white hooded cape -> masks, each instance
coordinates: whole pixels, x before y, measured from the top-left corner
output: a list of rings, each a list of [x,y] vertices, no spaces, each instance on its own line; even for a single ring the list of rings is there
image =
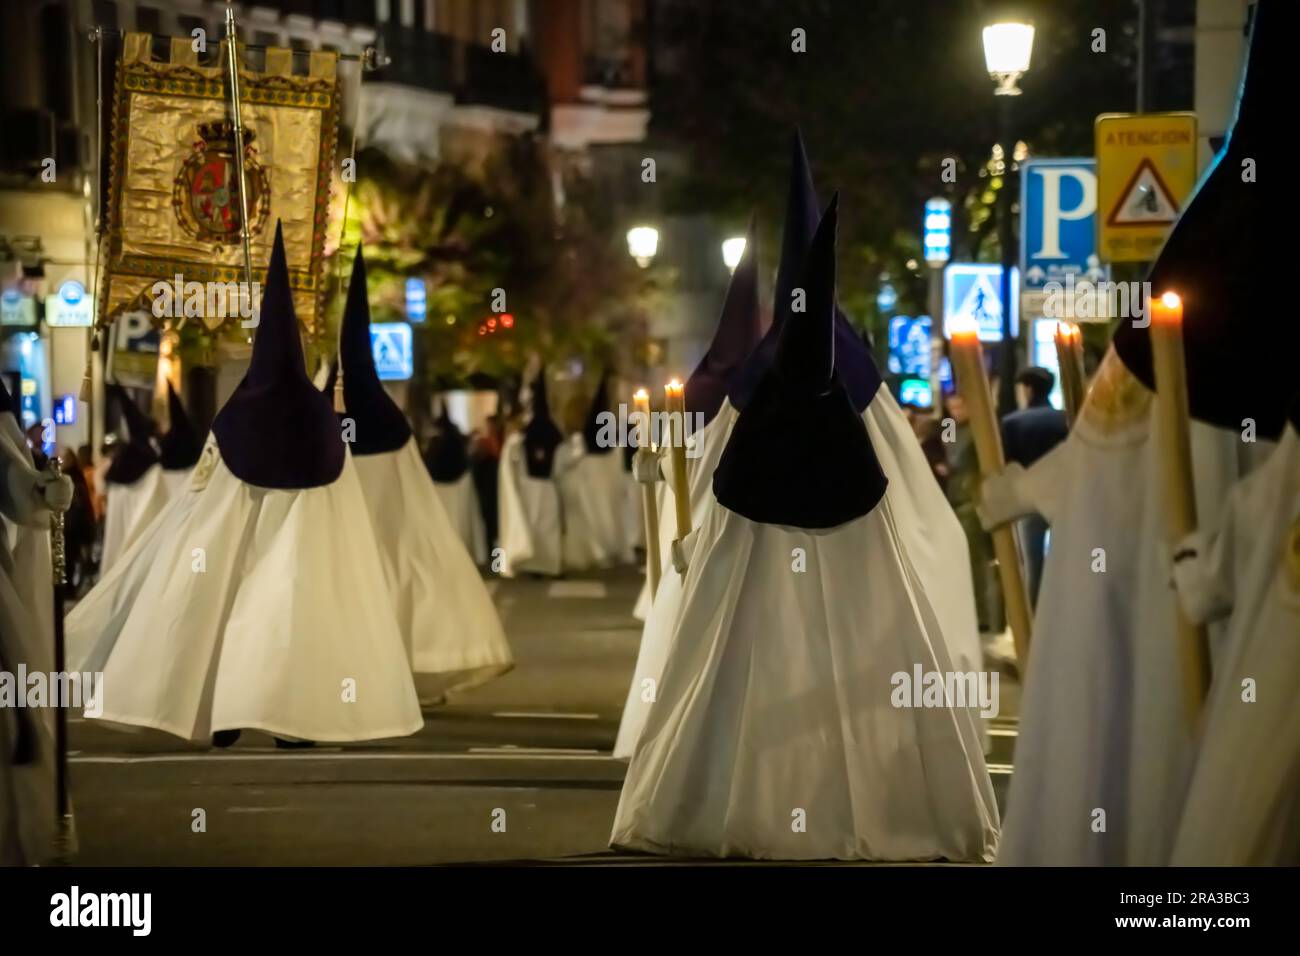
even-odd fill
[[[1171,856],[1174,866],[1300,865],[1300,651],[1300,435],[1289,427],[1267,462],[1233,488],[1221,526],[1194,534],[1179,550],[1194,550],[1197,556],[1174,565],[1180,600],[1194,620],[1208,620],[1231,614],[1202,721],[1201,741]]]
[[[886,493],[903,551],[939,621],[940,631],[957,671],[979,672],[983,665],[970,567],[962,528],[933,475],[915,434],[888,389],[882,386],[863,413],[873,448],[889,483]],[[646,617],[640,649],[614,749],[616,758],[629,759],[650,707],[646,681],[656,681],[668,654],[668,645],[680,605],[682,582],[670,562],[670,544],[676,536],[671,481],[658,485],[661,553],[666,561],[654,602]],[[712,489],[712,476],[738,414],[726,399],[717,414],[696,437],[700,456],[687,462],[694,528],[699,526],[716,501]],[[648,602],[648,583],[641,599]]]
[[[433,696],[481,684],[509,670],[514,662],[498,615],[483,580],[448,517],[413,438],[397,451],[352,457],[379,546],[393,609],[404,637],[413,671],[423,676],[418,682],[421,696]]]
[[[434,482],[433,486],[452,527],[477,565],[485,565],[488,561],[486,530],[478,496],[471,473],[468,469],[460,478],[453,482]]]
[[[957,707],[894,707],[896,673],[951,671],[953,664],[924,591],[903,557],[889,499],[884,497],[870,514],[821,533],[756,523],[716,505],[686,543],[691,556],[668,658],[627,773],[611,837],[612,846],[680,855],[774,859],[990,860],[996,849],[999,817],[970,710]],[[796,547],[806,552],[806,571],[794,572],[791,555]]]
[[[587,452],[582,434],[575,434],[565,443],[572,465],[557,477],[564,515],[563,562],[565,570],[581,571],[633,563],[634,555],[627,531],[625,511],[627,477],[623,467],[621,450],[616,447],[601,455]]]
[[[1014,466],[984,486],[987,517],[995,521],[1036,510],[1051,526],[1053,544],[1047,558],[1034,623],[1006,821],[998,863],[1014,865],[1166,865],[1192,756],[1192,734],[1186,723],[1176,635],[1175,596],[1170,584],[1164,505],[1153,430],[1154,396],[1127,372],[1112,349],[1093,382],[1083,411],[1066,441],[1027,470]],[[1192,422],[1191,432],[1197,499],[1203,521],[1219,506],[1236,472],[1241,436]]]
[[[224,465],[214,436],[210,436],[188,490],[169,505],[70,614],[67,623],[68,659],[73,670],[103,671],[102,718],[107,722],[159,729],[188,740],[206,740],[218,730],[257,729],[280,737],[332,742],[376,739],[411,734],[423,725],[400,628],[394,616],[378,547],[350,454],[339,479],[327,486],[298,490],[265,489],[243,483]]]
[[[104,532],[100,564],[100,577],[106,575],[142,532],[173,498],[174,492],[161,465],[155,464],[147,469],[136,482],[129,484],[106,482],[106,498]]]
[[[528,474],[525,465],[523,435],[517,432],[507,437],[501,453],[499,469],[499,546],[503,549],[501,573],[509,578],[524,573],[559,575],[562,570],[563,520],[558,480],[573,461],[569,444],[562,443],[555,451],[551,478],[535,478]]]

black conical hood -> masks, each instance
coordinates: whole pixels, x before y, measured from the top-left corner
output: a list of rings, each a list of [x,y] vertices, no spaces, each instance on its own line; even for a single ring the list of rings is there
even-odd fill
[[[109,383],[106,388],[109,399],[115,404],[127,433],[127,441],[117,444],[112,462],[106,473],[106,481],[120,485],[135,484],[159,459],[149,438],[156,432],[156,426],[152,419],[140,410],[123,387],[114,383]]]
[[[5,384],[2,376],[0,376],[0,414],[9,413],[18,419],[18,410],[13,401],[12,397]]]
[[[344,411],[341,416],[356,422],[352,448],[353,455],[367,455],[391,452],[402,448],[411,438],[411,430],[405,415],[385,390],[375,368],[371,341],[366,272],[362,251],[358,245],[349,286],[340,335],[340,353],[343,381]],[[331,387],[337,371],[332,370]]]
[[[833,528],[869,513],[883,496],[887,483],[872,447],[864,421],[852,403],[835,360],[839,345],[835,333],[835,238],[838,210],[834,200],[822,219],[807,256],[801,280],[807,292],[807,311],[790,313],[781,332],[772,367],[765,374],[748,405],[741,411],[713,476],[713,490],[721,506],[759,523],[814,529]]]
[[[445,399],[440,402],[440,412],[434,423],[434,431],[425,455],[425,463],[432,479],[440,483],[452,483],[458,481],[469,468],[468,439],[450,418]]]
[[[610,411],[609,407],[608,384],[609,374],[606,370],[602,375],[592,401],[584,426],[583,432],[584,442],[587,452],[591,454],[605,454],[610,452],[615,448],[613,444],[602,447],[598,439],[600,431],[600,416]]]
[[[168,430],[159,440],[160,451],[159,456],[160,463],[165,470],[184,470],[193,467],[201,457],[203,442],[193,427],[176,392],[168,381],[167,385],[169,414],[169,423]]]
[[[1276,439],[1283,429],[1287,405],[1296,380],[1296,357],[1300,352],[1300,338],[1295,321],[1277,294],[1277,284],[1267,280],[1266,265],[1277,261],[1281,210],[1291,206],[1287,177],[1269,173],[1289,166],[1285,136],[1279,134],[1276,96],[1288,86],[1289,59],[1288,34],[1281,18],[1282,0],[1258,0],[1235,119],[1224,144],[1205,173],[1170,234],[1148,276],[1152,297],[1175,290],[1184,302],[1184,342],[1191,417],[1224,428],[1241,429],[1246,418],[1254,421],[1259,435]],[[1126,318],[1115,331],[1114,347],[1128,369],[1149,388],[1154,388],[1149,329],[1137,328]],[[1259,181],[1243,182],[1243,161],[1252,160]]]
[[[328,399],[315,388],[305,369],[299,329],[292,300],[287,263],[281,229],[278,223],[265,282],[250,365],[242,381],[214,419],[212,429],[227,467],[239,479],[253,486],[282,489],[303,489],[332,484],[340,476],[346,459],[339,424]]]
[[[551,417],[547,394],[545,366],[539,370],[531,389],[530,402],[530,419],[522,431],[526,460],[526,468],[530,476],[537,478],[551,478],[555,451],[563,440],[563,434]]]
[[[701,415],[705,425],[715,417],[734,379],[761,339],[763,332],[758,283],[758,255],[755,219],[751,216],[745,239],[744,253],[731,277],[711,345],[685,384],[686,409],[689,413]]]
[[[816,193],[801,134],[796,129],[791,150],[791,170],[782,240],[782,254],[773,306],[773,322],[749,358],[733,377],[727,392],[734,407],[743,410],[774,360],[780,330],[791,310],[794,290],[798,285],[790,277],[802,274],[803,264],[818,222]],[[861,341],[837,304],[834,311],[837,369],[855,407],[860,413],[868,406],[880,387],[882,379],[869,350]]]

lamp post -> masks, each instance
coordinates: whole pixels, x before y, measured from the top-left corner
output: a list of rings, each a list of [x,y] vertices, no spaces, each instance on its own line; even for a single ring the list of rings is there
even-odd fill
[[[1011,215],[1012,192],[1010,181],[1015,142],[1012,132],[1011,104],[1022,92],[1017,85],[1018,80],[1029,69],[1035,28],[1029,23],[1005,21],[986,26],[983,31],[983,43],[987,70],[996,83],[995,92],[1000,106],[999,127],[999,142],[1003,164],[1002,185],[998,197],[998,232],[1001,255],[1002,343],[999,365],[999,414],[1005,415],[1015,409],[1014,379],[1016,364],[1015,347],[1011,329],[1012,297],[1012,282],[1011,273],[1014,263]]]
[[[729,271],[733,273],[743,256],[747,240],[742,236],[728,238],[721,243],[722,257]]]

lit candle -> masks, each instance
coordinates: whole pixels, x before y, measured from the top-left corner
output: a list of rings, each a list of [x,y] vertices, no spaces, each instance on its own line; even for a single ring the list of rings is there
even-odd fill
[[[676,378],[664,387],[670,434],[670,453],[677,526],[677,540],[682,540],[691,532],[691,512],[686,463],[684,386]]]
[[[1173,547],[1196,529],[1197,519],[1189,434],[1189,412],[1183,344],[1183,304],[1177,293],[1166,292],[1150,302],[1150,335],[1156,395],[1156,434],[1159,466],[1165,494],[1167,542]],[[1189,622],[1176,600],[1180,649],[1184,683],[1184,701],[1189,722],[1194,728],[1209,684],[1209,651],[1205,628]]]
[[[975,323],[954,323],[951,335],[950,360],[959,393],[965,404],[982,477],[1002,472],[1005,464],[998,423],[994,413],[982,349]],[[991,534],[1008,621],[1012,630],[1020,672],[1026,672],[1032,620],[1027,592],[1013,526],[1006,524],[992,530]]]
[[[1068,424],[1072,427],[1077,418],[1083,402],[1084,392],[1082,361],[1081,334],[1077,326],[1064,322],[1058,322],[1054,334],[1062,392]]]
[[[655,482],[643,482],[642,487],[646,550],[647,575],[651,600],[656,594],[662,566],[659,544],[659,519]],[[649,393],[643,386],[634,393],[634,406],[637,419],[637,457],[643,461],[648,457],[654,459]]]

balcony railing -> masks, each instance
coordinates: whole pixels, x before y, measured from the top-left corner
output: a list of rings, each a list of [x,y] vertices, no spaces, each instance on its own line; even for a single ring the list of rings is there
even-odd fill
[[[375,81],[397,83],[435,92],[453,93],[456,89],[455,41],[447,36],[407,27],[390,22],[383,25],[379,31],[380,51],[390,59],[389,64],[377,72]]]

